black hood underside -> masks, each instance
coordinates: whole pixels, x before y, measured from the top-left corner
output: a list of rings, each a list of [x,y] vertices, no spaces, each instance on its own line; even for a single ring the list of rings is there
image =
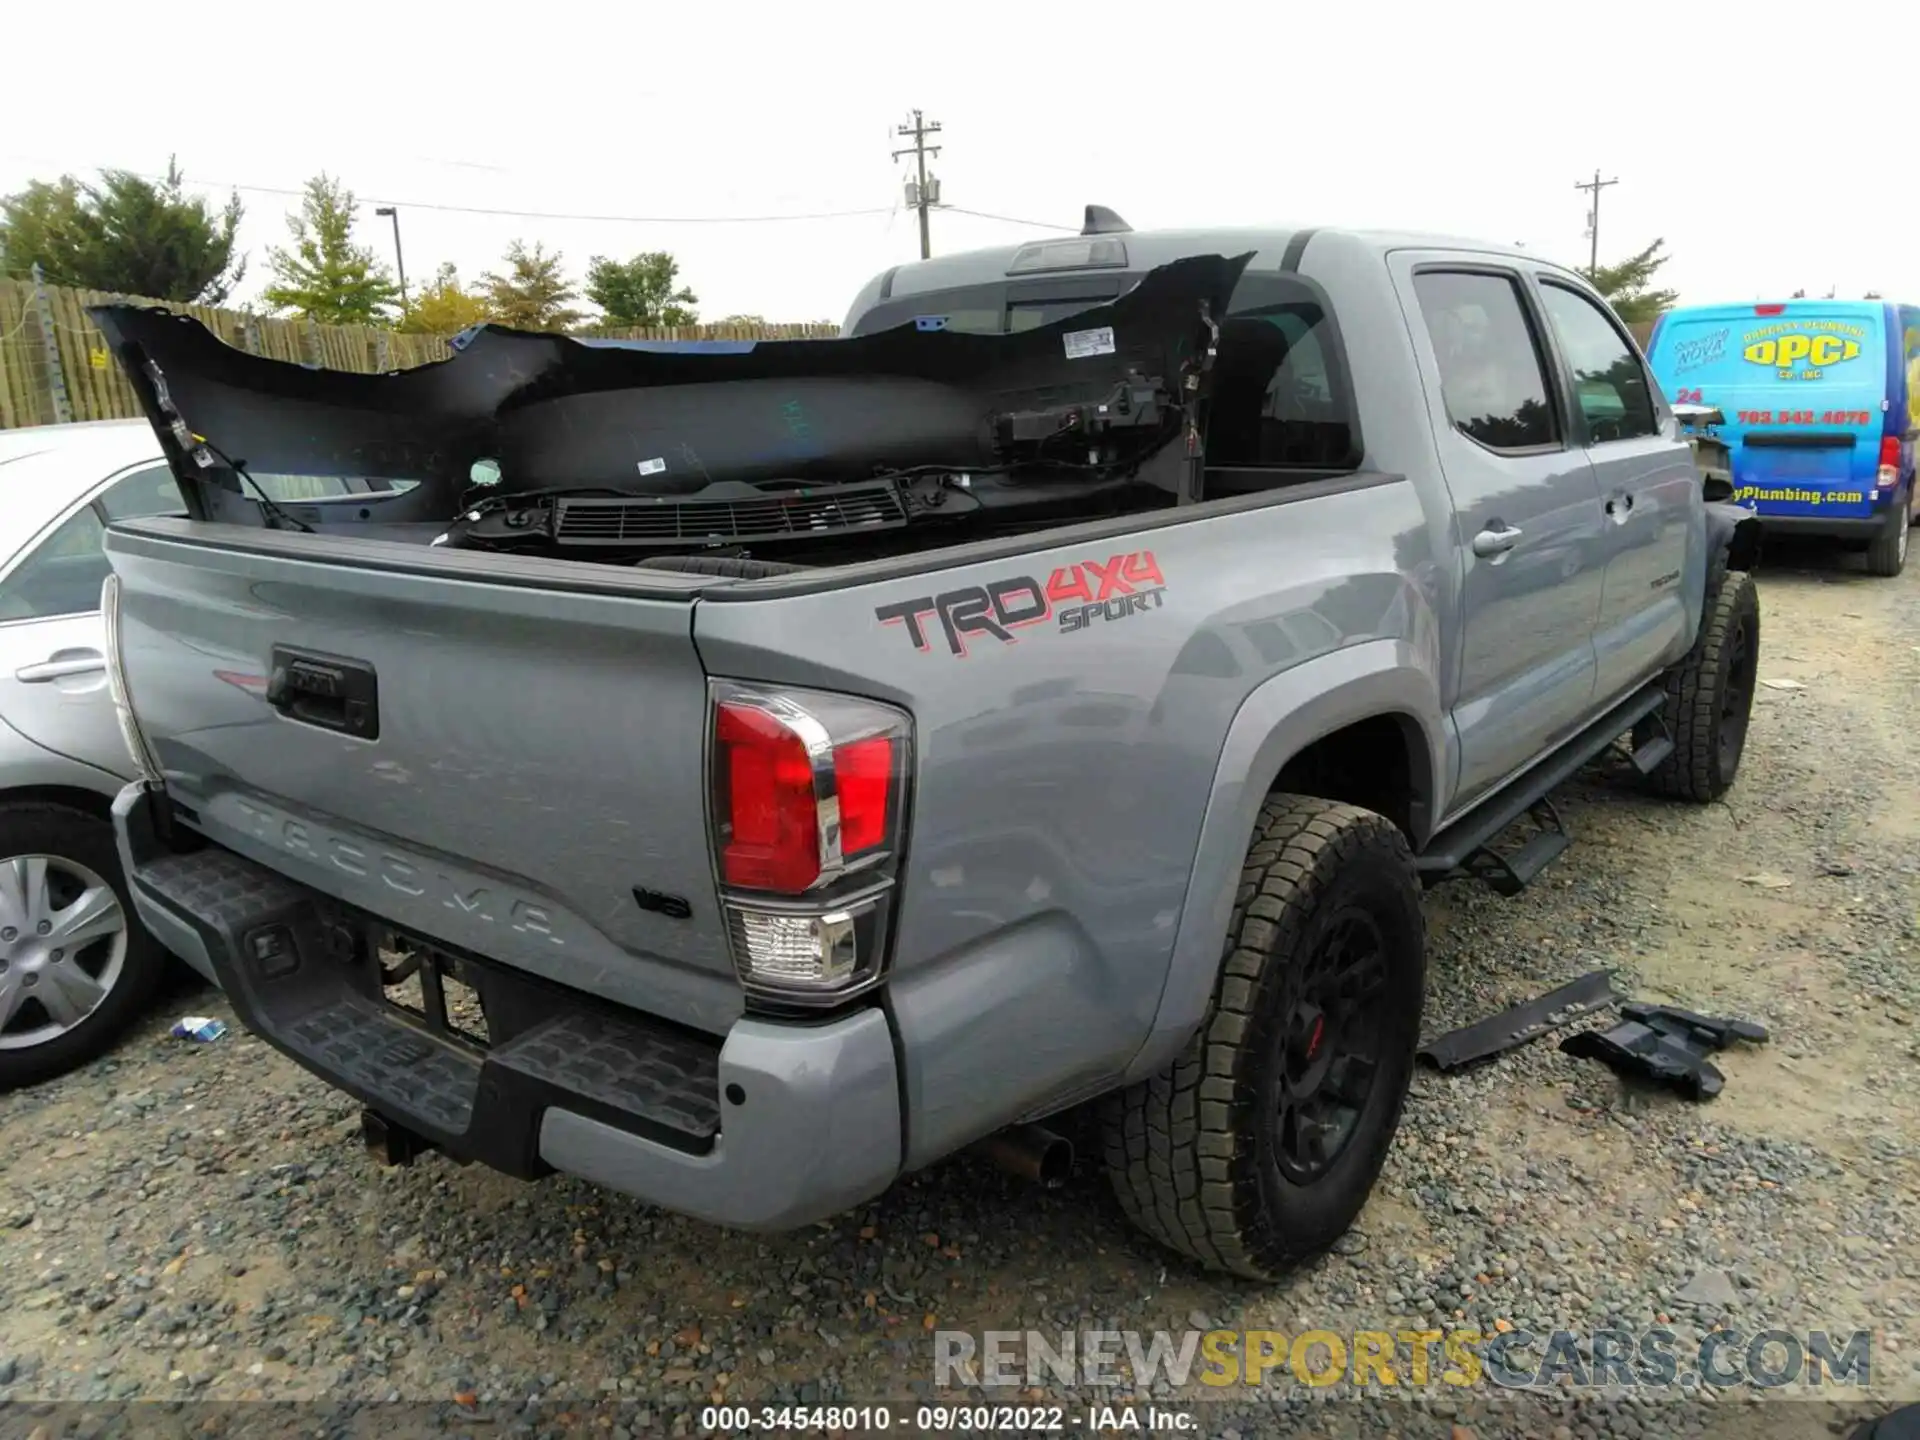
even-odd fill
[[[1150,382],[1173,400],[1184,377],[1203,369],[1211,341],[1206,316],[1220,316],[1249,257],[1197,256],[1156,268],[1125,295],[1043,328],[1007,335],[965,334],[910,324],[858,338],[764,342],[730,353],[648,350],[489,326],[467,333],[451,358],[412,369],[373,375],[320,369],[250,355],[224,343],[197,321],[159,308],[113,303],[90,312],[133,381],[182,481],[248,471],[414,481],[450,515],[482,460],[499,466],[495,496],[579,489],[647,496],[689,495],[728,482],[855,480],[917,467],[986,468],[1006,459],[1012,417],[1099,404],[1126,386]]]

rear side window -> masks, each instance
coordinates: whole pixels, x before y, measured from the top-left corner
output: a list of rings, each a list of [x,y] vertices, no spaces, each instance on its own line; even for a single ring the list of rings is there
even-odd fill
[[[1315,292],[1290,279],[1261,274],[1243,277],[1222,327],[1212,382],[1205,456],[1210,467],[1343,469],[1358,464],[1359,449],[1349,394],[1344,385],[1332,320]]]
[[[1432,341],[1449,420],[1468,437],[1494,450],[1523,450],[1557,445],[1559,438],[1540,351],[1520,295],[1518,277],[1499,274],[1427,271],[1415,275],[1414,285],[1424,324]]]
[[[103,547],[104,525],[93,505],[83,506],[20,561],[0,587],[0,622],[49,618],[98,611],[102,586],[111,568]]]
[[[106,521],[186,514],[178,485],[167,466],[163,464],[132,471],[114,483],[91,504],[83,506],[25,556],[0,587],[0,622],[90,613],[99,609],[101,588],[111,568],[103,547]]]
[[[1592,443],[1599,444],[1655,435],[1655,413],[1644,367],[1612,322],[1586,297],[1561,285],[1543,281],[1541,288],[1544,307],[1574,377],[1577,398]]]
[[[186,515],[186,506],[178,484],[168,466],[162,464],[135,472],[118,481],[101,496],[98,502],[108,521]]]

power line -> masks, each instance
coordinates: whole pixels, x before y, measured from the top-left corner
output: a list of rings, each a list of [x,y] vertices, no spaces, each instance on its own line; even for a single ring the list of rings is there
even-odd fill
[[[940,208],[963,215],[1038,228],[1045,228],[1070,233],[1078,233],[1081,227],[1034,220],[954,206],[941,206]]]
[[[524,219],[631,224],[705,224],[801,222],[896,214],[901,205],[879,206],[824,212],[803,212],[781,215],[706,216],[646,216],[539,211],[457,205],[356,195],[356,203],[375,206],[376,210],[397,207],[438,212]],[[925,226],[925,209],[937,208],[973,217],[1076,234],[1080,227],[940,204],[938,178],[929,176],[928,203],[920,216]],[[305,198],[305,189],[186,177],[184,183],[202,188],[234,190],[292,198]],[[168,177],[150,172],[123,171],[142,179],[163,183]],[[927,122],[925,134],[938,132],[938,122]],[[910,188],[906,206],[919,209]],[[928,147],[926,154],[938,155],[939,147]],[[912,134],[911,127],[902,127],[902,133]],[[30,160],[34,157],[14,156],[9,158]],[[909,148],[895,155],[915,153]],[[98,169],[116,169],[120,167],[91,167]]]
[[[768,223],[826,220],[887,213],[891,207],[881,206],[826,212],[808,212],[780,215],[706,216],[646,216],[552,212],[456,205],[356,195],[356,203],[382,207],[403,206],[409,209],[521,219],[634,224],[701,224]],[[185,183],[211,189],[225,189],[303,199],[305,190],[211,179],[186,179]],[[164,182],[168,177],[148,172],[123,171],[144,180]]]
[[[937,178],[930,180],[925,166],[928,154],[939,155],[940,147],[926,145],[927,136],[941,131],[940,123],[924,121],[921,110],[915,108],[912,112],[912,124],[899,126],[896,132],[902,136],[911,136],[915,142],[911,147],[893,151],[893,158],[897,160],[904,155],[913,154],[916,160],[917,182],[909,182],[907,189],[907,204],[918,211],[921,259],[930,259],[930,209],[939,201],[939,183]]]
[[[1602,180],[1600,171],[1596,168],[1592,182],[1577,182],[1575,189],[1591,193],[1591,207],[1589,215],[1588,230],[1591,242],[1589,277],[1597,273],[1600,196],[1603,189],[1619,183],[1617,178]]]

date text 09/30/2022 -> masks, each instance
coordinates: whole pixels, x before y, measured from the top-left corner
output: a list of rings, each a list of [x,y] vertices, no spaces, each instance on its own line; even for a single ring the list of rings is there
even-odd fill
[[[1198,1434],[1200,1419],[1189,1411],[1155,1405],[1124,1404],[1071,1407],[1056,1405],[918,1405],[913,1407],[882,1405],[778,1406],[720,1405],[703,1407],[699,1415],[700,1429],[705,1434],[810,1433],[845,1435],[896,1431],[906,1435],[967,1434],[1002,1432],[1020,1434],[1085,1432],[1089,1433]]]

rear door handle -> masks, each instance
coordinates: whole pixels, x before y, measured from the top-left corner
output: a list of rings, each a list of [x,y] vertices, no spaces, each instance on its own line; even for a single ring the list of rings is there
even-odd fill
[[[22,667],[15,671],[15,680],[24,683],[43,683],[62,678],[104,672],[106,665],[105,656],[97,651],[85,650],[64,653],[61,657]]]
[[[1476,534],[1471,543],[1473,552],[1477,557],[1486,558],[1504,554],[1512,549],[1522,537],[1521,529],[1505,526],[1503,522],[1495,520],[1485,529]]]

